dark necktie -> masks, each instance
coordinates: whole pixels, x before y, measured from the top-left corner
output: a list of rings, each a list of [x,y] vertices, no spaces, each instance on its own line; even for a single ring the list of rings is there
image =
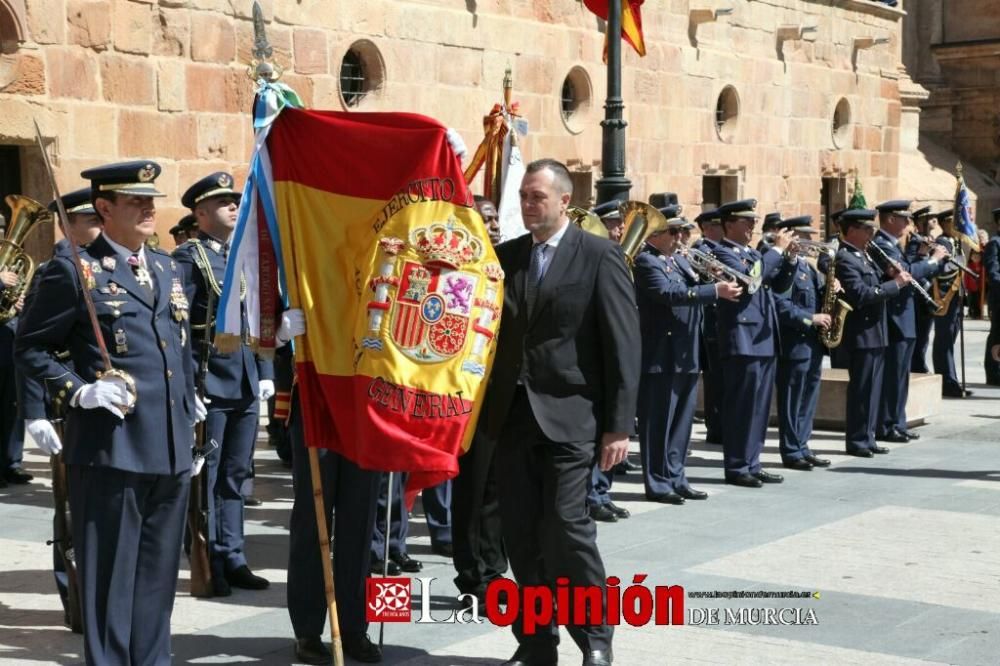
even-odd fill
[[[530,258],[528,274],[526,282],[525,299],[529,315],[533,312],[539,286],[545,274],[547,263],[547,251],[548,247],[545,243],[533,244]]]

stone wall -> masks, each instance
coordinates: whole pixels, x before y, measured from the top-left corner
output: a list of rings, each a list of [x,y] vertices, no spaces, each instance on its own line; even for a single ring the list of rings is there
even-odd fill
[[[738,176],[738,195],[759,198],[762,209],[819,215],[821,178],[845,176],[857,168],[870,200],[893,197],[897,180],[900,124],[900,11],[868,0],[659,0],[643,6],[648,55],[641,59],[625,46],[623,88],[629,125],[627,167],[635,199],[660,191],[675,191],[691,213],[701,204],[703,175]],[[25,39],[0,70],[0,143],[26,144],[32,139],[31,118],[37,118],[51,143],[61,188],[82,186],[78,172],[99,162],[144,157],[158,160],[165,167],[160,183],[169,196],[160,208],[161,234],[182,215],[178,196],[188,184],[213,169],[230,169],[242,177],[252,139],[248,117],[253,88],[245,72],[253,39],[248,0],[26,0]],[[315,108],[344,109],[338,78],[343,56],[357,41],[384,73],[378,86],[356,107],[361,110],[395,110],[425,113],[460,131],[472,150],[481,138],[481,116],[498,100],[505,67],[514,70],[514,95],[531,130],[522,145],[528,158],[554,156],[599,178],[605,71],[602,61],[603,25],[576,0],[367,0],[363,2],[264,0],[262,4],[277,62],[287,70],[283,78]],[[726,85],[735,89],[741,115],[725,141],[715,129],[715,103]],[[572,68],[578,90],[590,90],[576,114],[566,121],[559,110],[563,81]],[[23,168],[26,193],[46,199],[36,160],[26,148]],[[850,119],[835,145],[831,120],[839,100],[847,100]],[[796,27],[815,26],[814,41],[797,38]],[[889,44],[871,44],[875,37],[888,38]],[[716,16],[715,10],[728,8],[733,14]]]

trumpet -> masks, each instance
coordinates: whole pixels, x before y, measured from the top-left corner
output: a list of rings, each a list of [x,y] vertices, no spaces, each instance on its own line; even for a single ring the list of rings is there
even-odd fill
[[[904,270],[899,263],[888,256],[882,248],[873,241],[868,243],[866,250],[869,252],[869,256],[886,271],[890,268],[900,271]],[[935,311],[939,310],[939,305],[935,299],[915,280],[911,280],[909,284],[918,295]]]
[[[688,246],[682,246],[682,251],[695,271],[705,279],[714,282],[735,282],[741,285],[747,294],[753,294],[760,289],[762,279],[761,275],[749,276],[734,270],[709,254]]]
[[[976,280],[980,278],[979,274],[973,271],[949,254],[945,259],[945,263],[949,263],[954,267],[960,270]],[[938,241],[911,231],[910,238],[918,243],[927,246],[935,245],[941,246],[943,245]]]

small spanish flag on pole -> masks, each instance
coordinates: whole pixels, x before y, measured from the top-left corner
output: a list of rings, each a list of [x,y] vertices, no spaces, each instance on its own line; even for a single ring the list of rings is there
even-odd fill
[[[646,50],[642,27],[641,12],[640,8],[645,0],[622,0],[621,31],[622,38],[630,44],[641,58],[646,55]],[[584,0],[585,6],[601,19],[607,20],[609,12],[609,0]],[[607,48],[605,45],[605,60]]]

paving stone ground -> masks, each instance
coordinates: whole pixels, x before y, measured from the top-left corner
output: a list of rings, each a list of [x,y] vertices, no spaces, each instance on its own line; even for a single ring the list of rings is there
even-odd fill
[[[616,477],[614,500],[633,511],[632,519],[599,526],[599,543],[609,572],[629,582],[636,573],[648,574],[647,584],[685,586],[687,609],[719,609],[719,625],[622,627],[615,633],[616,664],[998,664],[1000,653],[1000,389],[984,386],[981,362],[986,323],[970,322],[967,328],[967,378],[976,395],[966,400],[944,400],[941,413],[920,429],[921,440],[891,447],[892,454],[864,460],[843,455],[842,434],[817,431],[812,444],[816,454],[834,459],[832,468],[805,473],[782,470],[773,429],[764,455],[765,467],[785,472],[786,483],[753,491],[722,484],[721,448],[704,444],[702,427],[696,426],[688,474],[696,486],[711,492],[710,500],[677,507],[646,503],[638,474]],[[247,510],[248,551],[252,567],[273,581],[267,592],[236,591],[232,597],[218,601],[193,599],[187,592],[187,571],[182,571],[173,619],[175,662],[195,664],[292,664],[291,628],[284,608],[291,479],[272,450],[263,445],[257,455],[257,493],[265,505]],[[51,500],[46,460],[32,453],[26,463],[38,481],[28,486],[0,489],[0,656],[2,664],[72,664],[81,662],[81,641],[64,628],[50,569]],[[429,666],[500,664],[516,647],[509,630],[488,624],[387,624],[384,663]],[[425,562],[424,576],[437,577],[431,600],[434,618],[448,617],[455,602],[451,563],[432,553],[419,508],[411,523],[410,553]],[[787,608],[813,612],[816,625],[747,624],[766,609]],[[703,599],[691,593],[704,592],[818,592],[808,599]],[[579,654],[566,634],[559,651],[564,663],[579,663]]]

